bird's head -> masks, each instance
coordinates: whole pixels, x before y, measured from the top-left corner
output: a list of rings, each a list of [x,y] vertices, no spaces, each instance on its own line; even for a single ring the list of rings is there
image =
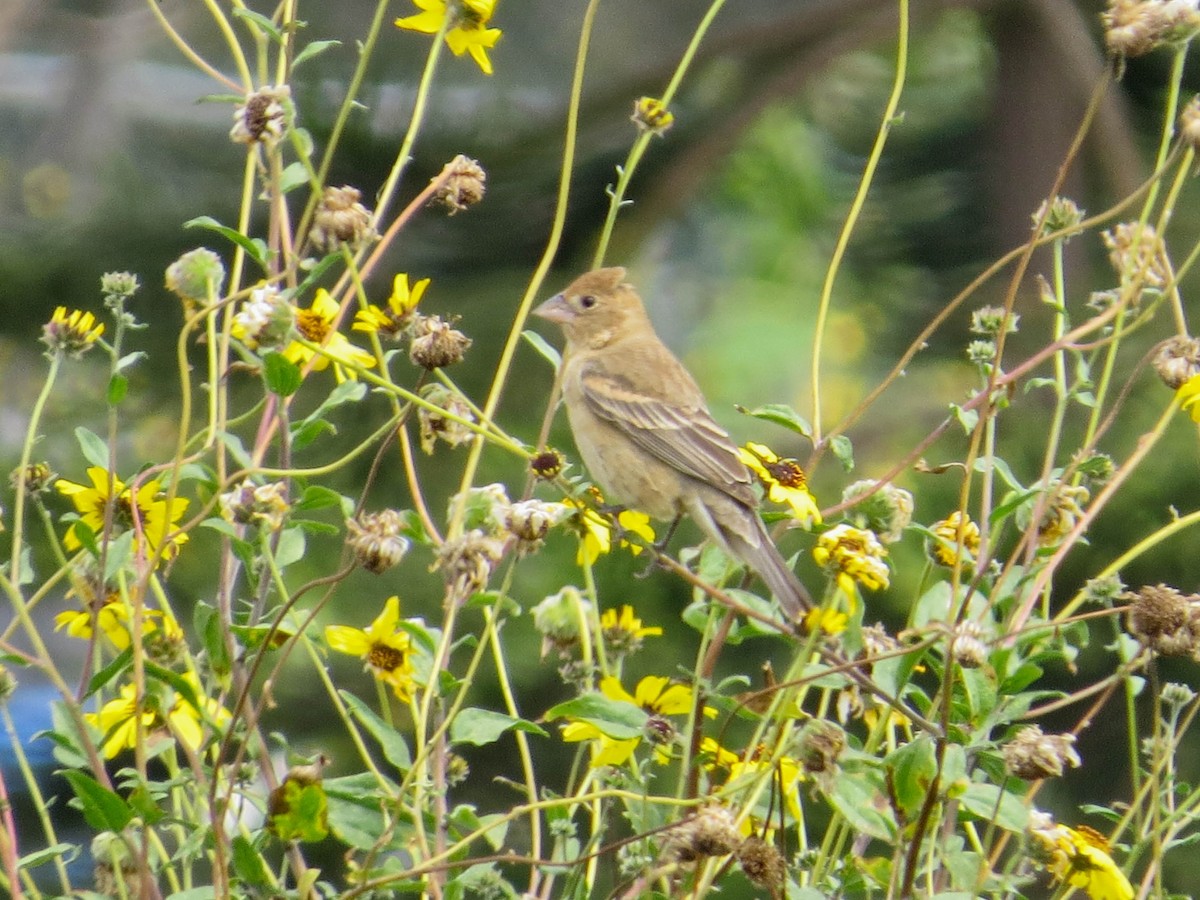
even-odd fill
[[[560,325],[571,344],[599,349],[628,334],[638,331],[648,323],[644,307],[633,286],[624,281],[626,270],[620,266],[591,271],[579,277],[563,291],[547,300],[534,310],[535,315]]]

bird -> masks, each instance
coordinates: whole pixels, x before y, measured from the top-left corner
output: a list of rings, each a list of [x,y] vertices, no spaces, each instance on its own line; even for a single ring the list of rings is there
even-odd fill
[[[674,521],[687,513],[713,542],[759,575],[793,624],[814,608],[811,595],[782,557],[760,518],[752,473],[739,457],[737,445],[711,415],[701,390],[687,369],[658,337],[636,288],[626,281],[626,270],[618,266],[588,271],[534,310],[535,315],[561,327],[566,339],[561,368],[562,397],[580,457],[607,500],[663,521]]]

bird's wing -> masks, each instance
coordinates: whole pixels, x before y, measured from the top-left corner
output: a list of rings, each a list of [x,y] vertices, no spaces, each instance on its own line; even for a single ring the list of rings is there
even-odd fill
[[[585,401],[592,412],[621,431],[641,447],[685,475],[717,488],[743,503],[754,504],[756,500],[750,485],[750,473],[738,456],[737,447],[703,405],[681,405],[638,391],[623,377],[589,365],[581,373],[580,383]]]

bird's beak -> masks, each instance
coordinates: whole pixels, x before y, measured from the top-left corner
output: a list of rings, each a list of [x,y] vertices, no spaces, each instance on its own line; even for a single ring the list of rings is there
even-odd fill
[[[539,317],[561,325],[571,322],[576,316],[563,295],[560,293],[547,300],[533,310],[533,314]]]

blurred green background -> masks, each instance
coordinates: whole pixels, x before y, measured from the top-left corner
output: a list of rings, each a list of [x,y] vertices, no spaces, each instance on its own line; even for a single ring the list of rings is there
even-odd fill
[[[690,365],[717,416],[740,439],[754,438],[803,459],[811,449],[776,427],[737,415],[734,404],[788,403],[807,415],[812,322],[822,279],[893,81],[896,4],[869,0],[739,0],[722,10],[673,108],[677,125],[646,154],[608,257],[631,270],[665,339]],[[134,337],[151,355],[133,374],[119,451],[126,471],[159,456],[175,428],[174,344],[182,310],[162,286],[162,271],[180,252],[202,244],[229,255],[214,236],[180,226],[197,215],[233,221],[244,150],[228,141],[231,106],[202,99],[224,90],[193,70],[163,36],[146,6],[134,0],[7,0],[0,21],[0,467],[13,467],[45,366],[36,337],[56,305],[99,309],[98,278],[109,269],[135,271],[144,285],[133,310],[152,327]],[[1097,1],[914,2],[909,76],[884,159],[837,283],[823,379],[826,426],[855,406],[933,315],[992,259],[1024,240],[1104,67]],[[409,198],[457,152],[478,159],[489,174],[485,202],[453,219],[427,211],[406,231],[369,289],[380,303],[396,271],[434,279],[423,309],[457,315],[476,345],[453,377],[482,399],[514,310],[548,235],[570,74],[584,3],[501,0],[493,24],[505,29],[488,79],[467,59],[443,58],[429,116],[399,196]],[[609,0],[601,5],[589,66],[567,233],[547,295],[588,266],[615,172],[636,132],[628,116],[638,95],[659,95],[706,5],[695,0]],[[879,475],[966,397],[976,378],[963,353],[969,310],[1003,298],[1003,278],[989,284],[951,320],[869,415],[851,430],[858,468],[847,474],[828,456],[811,478],[819,501],[829,507],[850,481]],[[1130,62],[1121,82],[1111,85],[1064,192],[1091,212],[1101,211],[1145,179],[1157,138],[1169,60],[1164,53]],[[330,179],[374,194],[385,178],[407,123],[428,39],[387,28]],[[1194,432],[1181,422],[1156,461],[1129,484],[1069,560],[1058,588],[1067,595],[1111,558],[1194,501],[1197,466]],[[301,122],[321,145],[346,87],[372,3],[302,4],[306,40],[336,38],[344,43],[303,64],[292,87]],[[634,604],[645,622],[666,627],[652,664],[635,659],[631,677],[692,665],[695,639],[677,619],[689,593],[671,577],[630,578],[641,563],[616,553],[597,567],[603,605]],[[398,575],[356,575],[339,588],[325,620],[365,625],[390,593],[400,593],[406,614],[440,617],[440,577],[411,557]],[[83,475],[72,426],[100,428],[105,412],[94,360],[68,367],[37,451],[68,479]],[[1117,716],[1096,723],[1080,743],[1086,767],[1041,794],[1043,805],[1113,801],[1128,785],[1096,776],[1123,741]],[[534,441],[553,377],[544,360],[524,346],[499,415],[507,429]],[[528,616],[505,631],[530,649],[512,656],[527,715],[535,716],[565,695],[552,667],[541,662]],[[546,553],[519,567],[512,594],[526,609],[577,576],[571,538],[559,534]],[[279,716],[303,753],[329,748],[325,708],[304,701],[310,682],[298,663],[295,683],[278,685]],[[1000,451],[1022,478],[1036,478],[1047,397],[1022,395]],[[1122,575],[1128,584],[1167,582],[1193,591],[1199,541],[1185,534]],[[867,618],[901,626],[922,564],[916,536],[893,548],[893,588],[871,600]],[[1077,322],[1089,293],[1114,283],[1097,235],[1089,233],[1068,246],[1068,286]],[[1121,459],[1170,397],[1145,373],[1103,449]],[[231,72],[223,45],[200,3],[165,0],[161,10],[207,59]],[[896,482],[917,494],[917,520],[930,524],[954,508],[958,478],[907,473]],[[177,603],[205,595],[213,538],[198,533],[172,574]],[[1029,280],[1017,301],[1023,327],[1010,346],[1011,359],[1048,341],[1050,320]],[[443,449],[419,463],[438,511],[458,477],[464,452]],[[470,761],[470,794],[512,764],[490,748]],[[1115,662],[1097,643],[1061,683],[1078,686]],[[369,506],[410,506],[402,478],[389,473],[375,487]],[[522,469],[498,454],[486,455],[483,478],[521,489]],[[305,566],[326,575],[341,552],[339,539],[313,540]],[[382,400],[338,422],[346,444],[385,414]],[[1187,186],[1172,226],[1182,236],[1196,233],[1195,188]],[[925,454],[932,465],[962,458],[966,439],[955,431]],[[755,677],[758,658],[777,649],[746,647],[721,668]],[[1170,327],[1163,322],[1123,362],[1125,369]],[[334,485],[352,494],[365,476],[366,462]],[[347,684],[368,688],[351,659],[338,669]],[[1163,676],[1195,681],[1190,663]],[[552,443],[572,448],[561,418]],[[786,551],[808,550],[807,539],[789,536]],[[1038,257],[1031,272],[1048,271],[1048,257]]]

